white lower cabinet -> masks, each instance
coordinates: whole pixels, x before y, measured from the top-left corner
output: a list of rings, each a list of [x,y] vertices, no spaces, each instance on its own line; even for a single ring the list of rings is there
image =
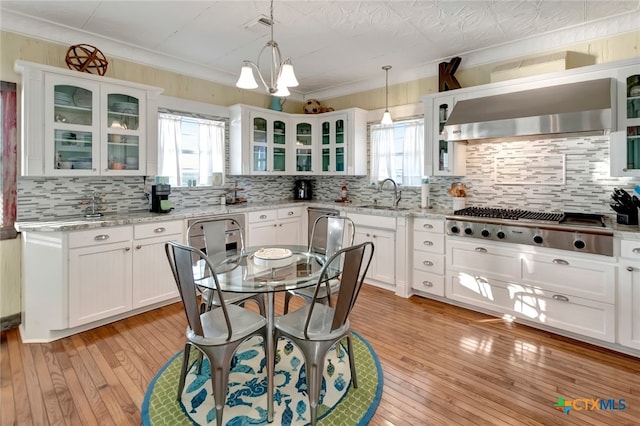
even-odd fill
[[[421,218],[415,218],[413,222],[413,266],[412,289],[418,292],[422,292],[443,297],[445,294],[444,288],[445,278],[445,247],[444,224],[443,219]]]
[[[303,212],[303,207],[291,207],[285,208],[253,212],[248,213],[248,229],[247,242],[249,246],[290,245],[300,245],[307,237],[303,238],[301,217]]]
[[[460,302],[496,312],[502,315],[508,314],[518,318],[579,335],[614,343],[616,334],[615,277],[615,264],[613,259],[602,256],[566,254],[557,250],[543,250],[516,245],[500,244],[485,241],[469,242],[450,237],[447,241],[447,279],[445,292],[447,297]]]
[[[635,349],[640,350],[640,241],[621,240],[621,260],[619,264],[618,283],[618,343],[624,346]]]
[[[354,244],[360,244],[366,242],[372,242],[374,246],[373,258],[365,279],[366,283],[376,285],[386,289],[395,290],[396,249],[395,244],[396,218],[392,217],[372,216],[360,214],[349,214],[355,225],[355,231]]]

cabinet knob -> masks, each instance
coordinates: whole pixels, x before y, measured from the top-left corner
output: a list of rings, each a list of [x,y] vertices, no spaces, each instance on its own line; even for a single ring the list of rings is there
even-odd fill
[[[429,224],[424,224],[423,227],[427,229],[433,229],[433,225]]]
[[[422,284],[427,287],[433,287],[433,283],[429,281],[423,281]]]
[[[109,235],[103,234],[102,234],[94,237],[94,240],[99,241],[103,241],[109,239]]]
[[[557,294],[552,296],[553,299],[558,301],[567,302],[569,301],[569,298],[563,295],[557,295]]]
[[[638,254],[636,253],[640,253],[640,248],[634,248],[632,251],[632,252]]]
[[[477,252],[483,253],[487,253],[487,249],[483,247],[476,247],[475,250]]]
[[[127,252],[131,250],[131,248],[130,247],[126,247],[125,250]]]
[[[141,245],[137,245],[136,248],[138,250],[139,250],[143,247]]]
[[[426,266],[433,266],[433,262],[426,260],[422,262],[424,263],[423,264]]]
[[[429,241],[423,241],[423,245],[428,246],[433,246],[433,242]]]
[[[289,211],[287,214],[290,216],[291,216],[295,213],[293,211]]]
[[[368,232],[366,235],[366,237],[370,237],[371,236]]]
[[[166,228],[162,227],[160,227],[155,229],[154,228],[154,233],[162,233],[166,231]]]
[[[265,219],[268,217],[265,215],[260,215],[260,219]]]
[[[626,269],[627,271],[632,272],[634,271],[634,268],[630,266],[629,265]]]
[[[562,265],[569,265],[569,262],[563,259],[553,259],[552,263]]]

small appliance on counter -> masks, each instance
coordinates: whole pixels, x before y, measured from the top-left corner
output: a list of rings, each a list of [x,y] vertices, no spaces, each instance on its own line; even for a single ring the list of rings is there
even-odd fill
[[[303,180],[296,180],[294,190],[294,200],[312,200],[312,180],[301,179]]]
[[[151,194],[151,207],[150,211],[157,213],[167,213],[174,208],[173,207],[172,203],[168,198],[171,191],[171,186],[168,184],[158,184],[152,185]]]
[[[623,189],[614,188],[614,190],[611,196],[612,202],[610,205],[613,210],[617,212],[617,223],[627,225],[638,225],[638,210],[640,207],[640,199],[635,195],[631,196],[628,192]]]

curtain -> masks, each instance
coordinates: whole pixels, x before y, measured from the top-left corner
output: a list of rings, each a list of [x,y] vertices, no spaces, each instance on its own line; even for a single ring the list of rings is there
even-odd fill
[[[224,152],[224,123],[218,122],[207,122],[201,121],[199,127],[200,134],[199,141],[199,182],[208,182],[214,172],[224,172],[224,156],[218,154]]]
[[[158,176],[169,176],[171,184],[178,186],[182,186],[181,182],[180,163],[180,157],[179,152],[181,133],[181,117],[167,114],[159,114],[159,157]]]
[[[415,120],[406,123],[404,131],[403,168],[403,175],[402,184],[406,186],[420,186],[422,177],[424,173],[424,122],[421,120]]]
[[[394,126],[389,126],[376,125],[371,127],[371,179],[374,184],[382,180],[394,176],[392,162],[392,157],[394,153]]]

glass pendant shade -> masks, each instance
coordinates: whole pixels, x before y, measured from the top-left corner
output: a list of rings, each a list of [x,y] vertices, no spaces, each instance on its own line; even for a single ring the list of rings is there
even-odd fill
[[[283,85],[278,85],[277,90],[274,94],[273,92],[273,96],[281,97],[285,97],[290,95],[290,93],[287,87]]]
[[[278,82],[279,85],[283,85],[287,87],[295,87],[299,85],[299,84],[296,78],[292,64],[291,65],[288,60],[282,65],[280,76]]]
[[[384,112],[382,119],[380,123],[383,125],[389,125],[393,124],[393,121],[390,113],[388,110]]]
[[[236,85],[238,88],[247,89],[254,89],[258,88],[258,85],[253,74],[253,71],[251,67],[246,65],[241,68],[241,73]]]

